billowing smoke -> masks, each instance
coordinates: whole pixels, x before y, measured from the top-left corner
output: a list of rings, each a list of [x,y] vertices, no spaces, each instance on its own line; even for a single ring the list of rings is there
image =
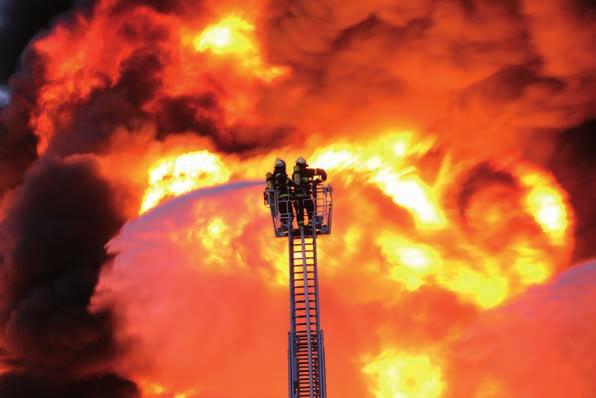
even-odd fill
[[[273,16],[268,25],[270,54],[275,61],[294,66],[307,89],[300,91],[300,97],[278,95],[286,100],[283,114],[317,115],[307,120],[322,123],[314,125],[316,129],[329,130],[328,120],[348,120],[358,128],[394,119],[425,129],[435,130],[455,148],[476,154],[486,151],[492,156],[518,150],[536,152],[536,140],[540,140],[542,148],[549,134],[533,135],[574,125],[594,113],[594,66],[596,58],[590,49],[595,37],[593,6],[581,2],[552,1],[537,3],[529,1],[469,1],[439,2],[422,0],[400,4],[382,1],[340,3],[302,0],[276,2],[271,5]]]
[[[165,199],[198,188],[261,177],[278,153],[294,158],[300,154],[329,169],[337,192],[335,237],[323,241],[321,272],[330,365],[331,395],[424,398],[471,395],[484,388],[495,397],[529,396],[547,391],[572,398],[593,395],[593,385],[579,382],[564,394],[546,382],[534,388],[520,386],[522,380],[531,381],[532,356],[510,368],[518,344],[527,345],[532,329],[546,330],[533,354],[551,358],[571,385],[590,365],[575,353],[581,345],[591,345],[566,298],[556,307],[551,297],[570,294],[565,281],[591,278],[592,266],[584,266],[550,283],[550,278],[577,260],[594,256],[594,119],[596,115],[596,8],[592,1],[531,0],[392,1],[234,0],[101,0],[76,2],[76,8],[55,19],[74,2],[14,1],[5,2],[0,51],[16,61],[1,64],[0,84],[14,71],[18,52],[32,32],[46,27],[20,55],[19,66],[10,79],[6,106],[0,105],[0,288],[0,396],[56,398],[135,397],[218,397],[283,394],[285,371],[283,353],[287,294],[284,245],[270,238],[270,226],[257,189],[248,184],[196,192],[136,218]],[[545,317],[524,324],[517,341],[501,333],[535,305]],[[570,335],[575,324],[578,338],[570,346],[572,367],[554,351],[555,334]],[[433,380],[432,392],[415,390],[426,379]],[[257,384],[252,382],[265,372],[274,382]],[[491,349],[504,351],[489,363]],[[547,284],[527,292],[529,285]]]
[[[109,363],[119,350],[112,335],[115,321],[109,310],[91,314],[88,308],[101,268],[111,260],[104,247],[111,236],[117,232],[123,222],[122,216],[116,205],[110,186],[98,176],[93,163],[86,159],[66,160],[45,159],[39,162],[28,172],[25,183],[18,191],[9,197],[2,226],[2,255],[0,265],[0,323],[3,334],[0,340],[3,353],[2,360],[12,370],[0,379],[0,395],[7,398],[42,397],[70,397],[96,396],[135,397],[135,385],[111,374]]]

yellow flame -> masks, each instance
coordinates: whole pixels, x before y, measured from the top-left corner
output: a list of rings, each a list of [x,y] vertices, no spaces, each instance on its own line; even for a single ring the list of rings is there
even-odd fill
[[[142,392],[142,396],[146,398],[189,398],[197,396],[197,389],[192,389],[182,392],[173,392],[167,387],[161,384],[153,382],[144,381],[140,381],[139,386]]]
[[[408,131],[390,131],[366,145],[357,146],[350,144],[337,144],[319,151],[315,154],[312,164],[332,170],[348,170],[355,173],[367,173],[369,181],[375,185],[398,205],[410,211],[418,225],[425,228],[440,229],[446,227],[446,219],[438,202],[437,192],[419,177],[418,170],[410,164],[409,160],[427,152],[433,145],[433,141],[428,139],[415,141],[413,132]]]
[[[473,269],[467,264],[455,261],[451,262],[452,270],[445,270],[444,274],[438,278],[440,284],[452,291],[457,292],[460,296],[473,302],[479,307],[483,309],[487,309],[492,308],[500,304],[507,299],[510,293],[509,275],[500,268],[496,261],[489,259],[483,259],[480,270]]]
[[[143,213],[159,204],[164,198],[178,196],[199,188],[220,184],[228,181],[231,174],[217,155],[204,150],[160,159],[149,171],[149,186],[145,193],[141,206],[140,213]]]
[[[341,142],[321,147],[308,159],[311,166],[326,168],[335,185],[346,187],[357,184],[376,188],[410,216],[414,223],[409,225],[397,219],[385,222],[382,213],[391,214],[395,209],[382,203],[377,206],[366,203],[365,191],[361,191],[363,202],[355,201],[350,209],[361,214],[345,226],[343,253],[357,258],[363,249],[377,255],[381,262],[370,268],[383,271],[383,276],[407,291],[414,291],[428,285],[440,286],[482,309],[493,308],[532,285],[546,281],[569,255],[571,215],[564,192],[549,175],[528,166],[509,169],[523,188],[519,197],[515,192],[507,205],[493,205],[490,198],[478,197],[481,208],[473,214],[471,223],[464,225],[448,207],[453,205],[452,186],[466,169],[452,164],[449,156],[432,163],[433,173],[418,168],[428,164],[425,156],[434,144],[431,139],[418,140],[413,132],[390,131],[358,144]],[[229,157],[224,165],[220,157],[206,150],[162,158],[150,170],[149,184],[141,210],[145,211],[165,199],[197,188],[227,182],[232,174],[239,178],[254,178],[261,175],[276,154],[239,160]],[[244,260],[238,257],[234,247],[244,226],[251,222],[251,215],[262,214],[258,204],[251,198],[249,215],[232,219],[226,214],[215,214],[195,226],[196,238],[208,254],[201,259],[223,269],[230,269],[229,264],[244,265]],[[287,271],[283,254],[273,246],[262,243],[260,255],[272,268],[262,271],[275,285],[287,285]],[[378,234],[368,234],[358,222],[368,211],[378,227]],[[345,261],[331,259],[327,269],[339,271]],[[537,234],[531,218],[540,226],[545,235]],[[520,207],[511,210],[514,217],[509,217],[510,206]]]
[[[534,172],[526,174],[522,178],[522,183],[529,188],[525,203],[528,210],[534,217],[536,221],[553,242],[557,244],[564,244],[567,231],[569,230],[569,217],[565,203],[565,200],[561,192],[554,188],[552,178],[547,177],[547,175]]]
[[[286,73],[288,69],[280,67],[266,65],[262,56],[255,33],[255,25],[237,15],[230,15],[222,19],[216,23],[208,27],[193,39],[192,43],[196,52],[210,52],[217,55],[224,55],[234,56],[244,67],[252,72],[258,77],[264,80],[269,81]]]
[[[365,360],[366,364],[362,369],[363,373],[369,377],[373,385],[371,391],[376,398],[439,398],[444,391],[445,383],[441,368],[434,363],[428,355],[414,355],[406,353],[400,353],[393,349],[387,349],[376,357],[369,360]]]
[[[395,203],[411,211],[417,223],[429,227],[440,228],[446,226],[446,220],[429,187],[416,175],[401,175],[393,171],[384,169],[380,169],[375,172],[371,178],[371,181],[375,182],[383,192],[392,198]]]
[[[244,54],[256,51],[256,43],[250,39],[255,29],[254,25],[243,19],[237,16],[228,16],[221,20],[217,23],[208,27],[199,35],[194,39],[193,43],[195,50],[201,52],[209,50],[216,54]]]
[[[215,217],[197,226],[195,233],[196,239],[205,249],[200,260],[204,265],[214,265],[220,268],[237,269],[237,267],[241,267],[245,264],[240,257],[232,249],[233,240],[238,238],[238,230],[234,231],[223,217]]]
[[[377,243],[388,265],[388,275],[390,279],[398,282],[409,291],[414,291],[427,284],[436,283],[446,289],[453,292],[483,308],[491,308],[501,303],[507,298],[509,291],[509,284],[502,271],[495,260],[485,259],[477,264],[468,264],[460,260],[453,259],[436,248],[410,241],[393,232],[384,232],[377,237]],[[525,263],[519,267],[519,272],[529,274],[534,271],[528,267],[524,268]],[[530,282],[531,278],[525,275],[524,281]],[[475,252],[470,246],[469,251]]]
[[[515,247],[516,255],[513,266],[518,275],[522,284],[526,286],[545,282],[548,279],[552,272],[544,259],[541,251],[534,248],[529,244],[525,244],[522,242]]]
[[[393,280],[400,282],[410,291],[416,290],[426,283],[427,279],[436,272],[437,267],[441,267],[441,259],[438,253],[433,249],[427,246],[419,245],[392,234],[386,233],[379,235],[377,241],[383,254],[390,265],[389,277]]]

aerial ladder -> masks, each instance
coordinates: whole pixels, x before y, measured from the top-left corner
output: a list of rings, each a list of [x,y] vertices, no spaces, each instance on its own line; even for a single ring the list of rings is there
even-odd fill
[[[312,201],[310,206],[305,206],[305,210],[310,221],[307,226],[299,225],[293,217],[292,207],[297,204],[295,200],[289,199],[280,200],[275,189],[266,190],[266,203],[270,209],[276,238],[287,238],[289,251],[290,330],[288,334],[288,386],[290,398],[326,398],[326,382],[324,340],[320,320],[317,249],[317,236],[331,234],[332,218],[332,186],[324,185],[318,179],[311,182],[311,197],[299,200]]]

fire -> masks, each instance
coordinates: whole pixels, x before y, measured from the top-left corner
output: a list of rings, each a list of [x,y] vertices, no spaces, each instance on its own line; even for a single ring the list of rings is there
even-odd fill
[[[390,265],[389,278],[403,284],[408,291],[415,291],[425,284],[426,279],[437,272],[437,267],[442,266],[440,254],[430,246],[420,245],[402,238],[396,235],[385,233],[378,237],[378,243],[382,252]]]
[[[372,382],[371,391],[376,398],[440,398],[445,388],[445,382],[440,367],[433,363],[432,358],[426,355],[416,355],[399,352],[394,349],[387,349],[379,355],[371,359],[366,360],[366,364],[362,370]]]
[[[199,35],[195,38],[193,43],[195,50],[200,52],[209,51],[219,55],[226,54],[236,54],[243,55],[250,54],[254,55],[256,48],[255,42],[249,38],[255,30],[254,25],[243,19],[237,16],[227,16],[217,23],[208,27]]]
[[[439,189],[433,189],[419,177],[419,170],[412,161],[432,148],[433,140],[415,140],[415,134],[410,131],[390,131],[381,135],[374,141],[360,146],[348,144],[337,144],[329,148],[323,148],[315,153],[313,163],[332,170],[360,173],[364,172],[369,181],[378,187],[398,205],[410,210],[419,226],[424,228],[437,229],[446,227],[446,221],[438,202]]]
[[[415,175],[404,175],[379,168],[370,179],[380,187],[382,191],[392,198],[395,203],[408,209],[414,214],[416,220],[419,224],[430,228],[445,227],[445,218],[436,204],[436,200],[428,187],[420,178]]]
[[[565,244],[566,233],[569,231],[569,216],[565,202],[564,194],[560,191],[554,188],[552,179],[545,175],[535,172],[526,174],[522,179],[522,182],[529,190],[525,200],[525,205],[545,232],[555,244],[560,245]]]
[[[209,26],[193,39],[192,44],[196,52],[210,52],[218,56],[229,56],[234,58],[238,62],[247,70],[266,81],[270,81],[285,74],[288,71],[284,68],[272,66],[267,66],[264,61],[255,36],[255,25],[237,15],[230,15],[225,17],[215,24]]]
[[[195,389],[182,392],[173,392],[165,386],[157,383],[143,381],[139,383],[142,393],[142,397],[153,398],[190,398],[197,397],[197,393]]]
[[[148,187],[143,197],[140,213],[143,213],[155,206],[165,198],[180,195],[202,187],[213,186],[227,181],[231,175],[229,170],[218,156],[205,150],[201,150],[180,155],[162,158],[149,170]]]
[[[370,187],[384,194],[396,207],[404,210],[414,223],[412,227],[397,226],[379,221],[378,232],[370,238],[383,260],[382,268],[386,279],[411,292],[430,285],[439,286],[482,309],[492,308],[523,291],[529,286],[547,281],[568,254],[570,218],[564,195],[549,175],[527,166],[514,168],[510,172],[523,188],[518,193],[494,191],[481,192],[470,206],[469,213],[475,234],[465,230],[449,208],[449,188],[458,182],[461,172],[446,155],[430,164],[434,169],[433,178],[423,177],[428,175],[426,155],[436,147],[432,139],[418,139],[418,134],[412,131],[391,130],[359,143],[335,143],[319,147],[310,158],[310,163],[316,167],[327,168],[337,189],[345,186],[357,191]],[[148,185],[141,207],[141,213],[158,204],[161,200],[199,188],[224,183],[234,178],[253,178],[263,172],[263,164],[274,155],[247,159],[242,163],[230,158],[224,162],[218,155],[205,151],[176,154],[159,160],[149,170]],[[195,228],[199,232],[201,244],[214,264],[242,263],[239,259],[223,255],[232,245],[231,236],[248,222],[244,217],[231,226],[225,218],[215,216]],[[277,270],[275,278],[277,286],[286,284],[283,257],[266,247],[261,255],[274,263]],[[353,217],[352,233],[363,234],[360,217]],[[545,235],[546,241],[531,227],[532,219]],[[506,202],[489,195],[507,195]],[[359,203],[352,203],[353,211],[360,208]],[[393,210],[381,207],[382,214]],[[491,247],[495,245],[502,247],[497,252]]]
[[[562,84],[566,74],[549,66],[548,58],[537,66],[527,60],[541,59],[539,38],[531,35],[532,18],[519,18],[505,28],[461,30],[455,25],[528,14],[531,10],[502,11],[499,5],[478,5],[473,12],[450,18],[458,2],[444,2],[407,21],[420,7],[392,7],[360,1],[335,11],[336,4],[277,2],[157,2],[97,0],[91,12],[75,13],[35,40],[23,74],[33,73],[32,82],[16,81],[14,97],[32,109],[21,115],[38,139],[37,153],[49,156],[83,156],[99,160],[104,178],[126,189],[126,212],[132,219],[113,240],[114,265],[100,277],[118,312],[118,334],[137,342],[121,365],[140,386],[145,398],[182,398],[275,395],[270,391],[285,388],[283,354],[288,277],[286,244],[271,237],[271,224],[254,179],[262,180],[277,155],[287,160],[289,173],[296,156],[304,155],[312,167],[325,168],[334,189],[334,232],[320,247],[323,320],[330,336],[329,372],[351,381],[328,386],[341,397],[441,398],[448,389],[448,357],[443,348],[457,338],[469,320],[513,300],[568,266],[574,247],[574,215],[567,195],[550,172],[525,160],[518,138],[546,121],[561,119],[561,114],[536,115],[534,110],[566,105],[564,115],[571,115],[564,93],[580,83]],[[182,197],[148,216],[143,215],[168,200],[204,188],[216,188]],[[425,69],[444,63],[444,68],[427,74]],[[37,92],[30,97],[20,94],[31,86]],[[517,89],[501,79],[527,85]],[[233,188],[238,181],[251,183],[242,189]],[[272,384],[256,382],[266,373]],[[497,392],[498,380],[485,389]],[[162,216],[170,221],[151,225]],[[504,108],[504,118],[492,116]],[[533,53],[524,55],[530,42]]]

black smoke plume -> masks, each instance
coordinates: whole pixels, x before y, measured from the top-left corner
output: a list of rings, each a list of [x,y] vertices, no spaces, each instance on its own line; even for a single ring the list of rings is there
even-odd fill
[[[45,159],[40,161],[28,172],[25,183],[12,198],[6,209],[6,218],[2,226],[2,239],[0,267],[0,315],[1,341],[4,353],[0,358],[15,371],[0,378],[0,394],[3,398],[76,397],[133,397],[137,394],[134,385],[110,373],[110,363],[120,350],[113,338],[114,319],[108,310],[93,314],[88,309],[101,269],[111,260],[104,247],[125,221],[117,209],[110,186],[98,176],[93,163],[85,159],[71,160],[53,160]]]

